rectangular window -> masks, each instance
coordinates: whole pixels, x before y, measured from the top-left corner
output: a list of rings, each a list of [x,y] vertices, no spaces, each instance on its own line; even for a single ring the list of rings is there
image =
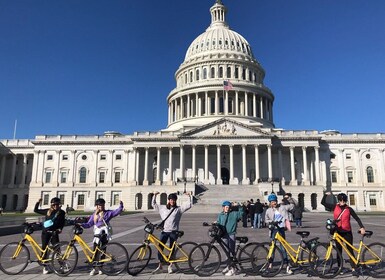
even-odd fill
[[[44,195],[43,193],[43,205],[48,205],[49,201],[49,194],[45,193]]]
[[[117,160],[121,160],[122,159],[122,155],[118,154],[115,156],[116,161]]]
[[[347,174],[349,184],[350,183],[354,182],[353,181],[353,171],[348,171]]]
[[[337,181],[337,175],[336,171],[332,171],[331,174],[331,179],[333,183],[336,183]]]
[[[350,153],[347,153],[346,155],[346,159],[351,159],[352,157]]]
[[[100,156],[100,160],[106,160],[106,155],[102,154]]]
[[[78,206],[84,206],[85,202],[85,195],[83,194],[79,194],[78,197],[78,204],[77,202]]]
[[[63,161],[68,160],[69,156],[68,158],[68,155],[62,155],[62,159]]]
[[[53,160],[53,155],[47,155],[47,160]]]
[[[105,181],[105,172],[103,171],[99,173],[99,183],[104,183]]]
[[[112,195],[112,205],[118,205],[120,202],[120,194],[116,192],[115,191]]]
[[[64,204],[65,200],[65,196],[62,192],[62,194],[58,194],[60,195],[58,196],[60,200],[61,204]]]
[[[375,206],[377,205],[377,201],[376,196],[375,194],[370,194],[369,197],[369,202],[370,206]]]
[[[355,206],[356,204],[355,199],[355,195],[353,194],[349,194],[349,203],[351,206]]]
[[[104,199],[104,193],[102,192],[97,192],[96,195],[96,199]]]
[[[47,171],[45,175],[45,183],[50,183],[51,181],[52,174],[51,171]]]
[[[60,174],[60,182],[62,183],[66,183],[67,181],[67,171],[62,171]]]
[[[121,175],[120,177],[121,173],[119,172],[115,172],[115,183],[120,183],[120,179]]]

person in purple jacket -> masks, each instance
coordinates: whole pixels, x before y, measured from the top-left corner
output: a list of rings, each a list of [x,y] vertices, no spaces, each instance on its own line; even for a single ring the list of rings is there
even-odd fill
[[[112,239],[111,235],[111,231],[110,220],[115,217],[119,215],[123,210],[123,203],[124,202],[120,201],[120,207],[114,210],[105,210],[105,199],[100,198],[95,201],[96,211],[89,217],[88,222],[79,224],[84,228],[94,227],[94,236],[100,234],[104,231],[107,235],[107,237],[104,241],[103,238],[94,237],[93,241],[94,245],[94,251],[100,241],[100,247],[104,247],[108,242],[108,241]],[[103,272],[96,267],[93,267],[90,273],[91,276],[98,274],[101,275]],[[96,261],[98,258],[98,256],[95,256]]]

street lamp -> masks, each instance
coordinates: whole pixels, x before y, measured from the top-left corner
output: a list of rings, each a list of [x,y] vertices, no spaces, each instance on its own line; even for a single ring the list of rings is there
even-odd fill
[[[271,186],[272,188],[271,193],[274,194],[274,188],[273,190],[274,185],[274,181],[271,181]]]

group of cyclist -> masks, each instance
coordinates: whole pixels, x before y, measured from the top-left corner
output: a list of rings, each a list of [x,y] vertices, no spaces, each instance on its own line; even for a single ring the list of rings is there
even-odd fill
[[[159,238],[165,245],[168,240],[171,244],[178,239],[175,232],[179,230],[179,224],[183,213],[192,207],[192,195],[188,192],[189,200],[180,206],[177,205],[177,194],[169,194],[167,205],[160,205],[155,201],[159,192],[154,192],[152,200],[152,207],[159,213],[162,220],[161,225],[162,230]],[[347,195],[343,193],[338,194],[337,199],[329,192],[326,192],[321,202],[327,210],[334,211],[334,220],[337,220],[337,232],[352,244],[353,240],[352,228],[350,222],[351,216],[355,219],[359,225],[361,235],[365,234],[365,229],[361,221],[353,209],[347,205]],[[38,209],[41,203],[41,199],[36,203],[34,211],[39,214],[45,215],[45,220],[44,227],[42,231],[42,247],[44,250],[50,241],[53,244],[59,242],[58,234],[61,232],[65,224],[65,212],[61,208],[61,200],[56,197],[51,199],[51,207],[47,209]],[[295,207],[295,201],[290,197],[285,197],[279,204],[277,195],[273,193],[268,196],[269,208],[267,209],[265,219],[267,224],[275,223],[270,232],[270,238],[273,238],[278,231],[284,239],[289,222],[289,212]],[[224,234],[223,239],[231,252],[235,252],[237,225],[242,218],[243,214],[243,208],[238,204],[233,204],[229,201],[222,202],[222,210],[218,215],[216,223],[224,228]],[[82,228],[89,228],[93,226],[94,235],[97,236],[102,231],[110,235],[111,231],[110,220],[120,214],[123,210],[123,202],[121,202],[118,208],[114,210],[105,210],[105,200],[100,198],[95,201],[95,212],[89,217],[87,222],[79,224]],[[228,266],[221,272],[226,276],[231,276],[235,275],[236,271],[235,267]],[[162,255],[158,253],[159,264],[153,273],[162,272],[164,263]],[[293,273],[289,265],[287,256],[283,250],[287,274]],[[105,240],[100,240],[96,236],[93,240],[94,248],[101,242],[106,244],[110,238],[110,237]],[[103,274],[97,267],[93,267],[89,275]],[[357,276],[354,263],[351,262],[352,274]],[[47,265],[43,269],[43,274],[51,273]],[[168,274],[173,272],[172,264],[168,264]],[[337,244],[337,250],[342,252],[342,246]],[[353,250],[350,250],[354,256]]]

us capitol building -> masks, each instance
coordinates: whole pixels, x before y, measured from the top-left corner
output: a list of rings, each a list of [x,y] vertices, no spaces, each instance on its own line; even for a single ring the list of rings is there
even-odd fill
[[[112,209],[122,200],[127,210],[151,210],[152,191],[161,192],[161,203],[166,203],[167,195],[172,192],[194,191],[198,197],[196,209],[206,211],[212,206],[219,210],[218,205],[224,199],[242,201],[252,198],[263,200],[273,191],[279,194],[289,192],[309,211],[325,211],[320,202],[325,190],[332,190],[335,195],[341,192],[347,193],[350,206],[359,211],[385,211],[384,199],[385,181],[385,134],[343,134],[336,131],[293,130],[277,129],[274,123],[274,94],[264,83],[265,71],[254,55],[251,47],[243,36],[230,29],[226,21],[227,8],[218,0],[211,8],[211,25],[191,43],[181,64],[175,73],[176,87],[167,95],[168,116],[166,129],[155,132],[136,132],[131,135],[123,135],[117,132],[107,132],[103,135],[88,136],[70,135],[37,136],[32,140],[17,139],[0,141],[0,206],[7,211],[33,211],[34,204],[39,198],[43,198],[43,207],[48,206],[51,198],[56,196],[60,197],[64,206],[68,205],[76,209],[93,210],[95,199],[103,197]]]

